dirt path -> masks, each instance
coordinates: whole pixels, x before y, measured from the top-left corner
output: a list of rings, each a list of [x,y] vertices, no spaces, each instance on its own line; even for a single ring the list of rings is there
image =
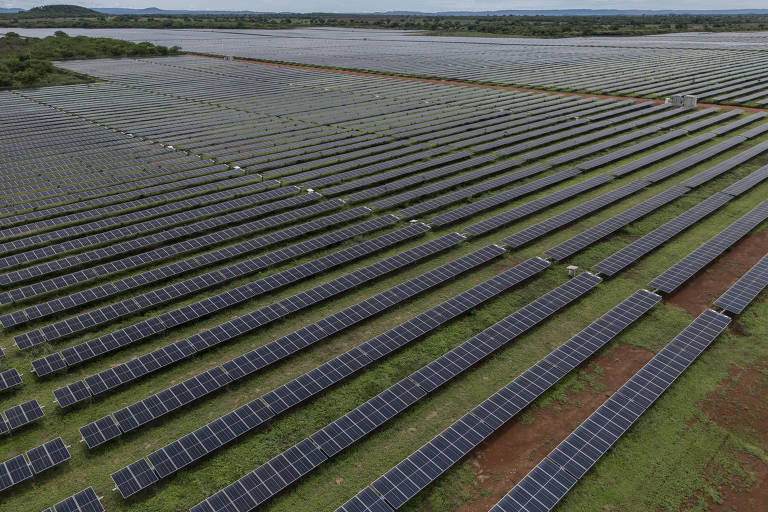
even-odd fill
[[[709,266],[692,280],[668,298],[669,303],[686,311],[692,316],[697,316],[706,309],[723,293],[768,252],[768,229],[766,229],[749,235],[737,243],[713,264]]]
[[[504,90],[518,92],[529,92],[552,95],[571,96],[586,98],[630,100],[648,102],[655,104],[663,104],[664,100],[638,97],[607,95],[547,90],[507,86],[479,84],[457,80],[434,79],[379,73],[330,68],[315,66],[310,64],[286,63],[275,62],[253,58],[235,58],[234,61],[252,63],[264,65],[297,69],[311,69],[339,74],[385,78],[396,80],[411,81],[480,88],[487,89]],[[703,108],[714,107],[729,110],[737,109],[749,112],[768,112],[768,108],[747,107],[721,104],[698,103],[698,106]],[[190,52],[184,52],[190,55],[210,58],[223,59],[226,57]]]
[[[576,427],[584,420],[633,374],[654,356],[652,352],[631,345],[621,344],[608,353],[595,358],[587,364],[589,368],[599,367],[602,371],[592,388],[568,394],[568,404],[555,403],[547,407],[533,410],[531,416],[533,422],[514,420],[497,432],[476,450],[470,461],[475,469],[475,482],[483,491],[483,496],[460,507],[458,512],[485,512],[502,497],[546,455]]]
[[[760,446],[764,450],[768,450],[768,402],[765,398],[768,394],[768,360],[754,367],[746,369],[733,365],[729,373],[729,378],[721,383],[716,391],[709,395],[702,405],[702,410],[713,421],[728,431],[745,438],[750,442]],[[737,455],[738,460],[743,469],[752,474],[753,482],[746,482],[738,477],[733,478],[732,485],[718,487],[719,503],[713,503],[710,498],[705,498],[709,512],[724,512],[759,511],[766,510],[768,502],[768,465],[760,459],[750,454],[742,453]],[[695,503],[698,499],[692,498],[691,502]]]

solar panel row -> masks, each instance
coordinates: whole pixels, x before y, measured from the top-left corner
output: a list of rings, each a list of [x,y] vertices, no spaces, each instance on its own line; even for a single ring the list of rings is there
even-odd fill
[[[253,234],[291,222],[342,207],[344,202],[338,200],[332,200],[282,213],[231,227],[212,233],[170,244],[148,251],[105,263],[97,264],[81,270],[35,283],[29,286],[15,289],[7,294],[8,301],[16,301],[57,290],[62,290],[70,286],[134,269],[173,258],[177,258],[205,247],[212,247],[219,243]],[[99,251],[105,258],[111,251],[107,249],[98,249],[69,257],[69,262],[62,269],[83,265],[83,261],[90,261],[92,255]],[[63,259],[43,264],[39,270],[44,273],[54,272]],[[155,239],[150,245],[162,244],[164,236],[160,233],[148,236]],[[134,242],[141,244],[141,239],[121,243],[125,252],[131,252],[129,246]],[[36,267],[30,267],[19,271],[25,275],[30,272],[37,272]],[[199,226],[209,224],[209,221],[201,221]],[[179,229],[177,233],[180,237],[185,229]],[[41,268],[47,264],[47,270]]]
[[[0,464],[0,493],[5,490],[33,477],[34,474],[38,474],[72,458],[67,448],[60,437],[45,443],[26,452],[26,459],[24,454],[20,454]]]
[[[645,290],[640,290],[616,306],[536,364],[476,407],[374,482],[369,489],[375,490],[392,509],[398,509],[484,440],[594,353],[605,345],[659,302],[661,297]],[[353,510],[350,505],[364,498],[355,497],[338,511]]]
[[[98,496],[91,486],[77,493],[56,504],[51,508],[46,509],[42,512],[105,512]]]
[[[768,284],[768,254],[760,260],[722,295],[715,301],[715,305],[725,310],[735,314],[740,314],[757,296]]]
[[[584,202],[568,210],[515,233],[503,239],[504,244],[517,248],[586,216],[591,214],[643,189],[649,185],[643,180],[636,180],[623,186],[605,193],[593,199]]]
[[[592,274],[582,273],[539,298],[407,377],[352,411],[224,489],[192,508],[190,512],[217,512],[231,509],[249,511],[273,496],[329,458],[368,434],[444,383],[595,287],[601,280]],[[285,465],[284,458],[296,450],[312,462],[304,463],[298,472],[295,467]]]
[[[255,194],[250,197],[242,197],[221,203],[179,213],[160,217],[137,224],[131,224],[84,237],[53,244],[49,244],[44,247],[0,258],[0,270],[37,262],[42,259],[62,255],[72,251],[131,237],[133,243],[130,247],[124,242],[89,251],[86,260],[72,256],[56,260],[57,266],[51,267],[51,262],[32,267],[36,269],[31,275],[23,270],[6,273],[0,276],[0,283],[6,286],[27,281],[32,277],[37,278],[67,269],[81,266],[84,261],[91,263],[143,248],[150,247],[183,237],[190,236],[238,222],[243,222],[266,214],[307,204],[322,199],[319,194],[306,194],[294,195],[301,191],[298,187],[287,187]],[[287,195],[294,197],[266,202]],[[235,211],[216,216],[219,211],[228,212]]]
[[[422,292],[444,283],[505,253],[501,247],[491,245],[432,270],[378,294],[313,324],[272,342],[253,351],[189,379],[175,386],[156,394],[148,400],[159,400],[165,407],[165,411],[154,409],[157,414],[166,414],[220,388],[205,385],[205,381],[221,381],[225,384],[241,378],[253,372],[288,356],[340,331],[375,315]],[[132,421],[120,421],[121,416],[131,418],[129,413],[142,407],[139,402],[114,413],[123,429],[138,426]],[[120,367],[112,367],[120,374]],[[151,419],[158,418],[154,413]],[[253,363],[261,363],[258,367]],[[128,381],[124,380],[117,385]]]
[[[108,283],[34,305],[7,315],[0,316],[0,323],[6,328],[19,326],[31,321],[37,321],[69,310],[75,309],[149,285],[183,275],[187,273],[273,246],[318,231],[370,215],[370,209],[361,206],[315,219],[264,235],[199,255],[177,261],[173,263]],[[283,254],[289,250],[294,250],[301,254],[308,252],[307,247],[311,242],[303,242],[275,251],[275,255]],[[312,242],[321,244],[332,237],[320,237]],[[330,235],[336,236],[343,235],[347,231],[341,230]],[[365,232],[365,228],[369,224],[363,224],[361,233]],[[233,266],[239,269],[248,263]],[[197,280],[196,284],[200,285],[204,284]]]
[[[424,234],[430,227],[420,223],[414,223],[406,227],[272,275],[252,282],[184,307],[89,341],[33,361],[33,370],[38,375],[43,375],[81,362],[134,343],[160,332],[227,308],[323,271],[374,253],[387,247],[391,247]],[[297,310],[363,282],[375,278],[377,274],[368,274],[363,271],[391,272],[405,261],[410,262],[419,258],[414,249],[398,257],[389,258],[346,276],[345,280],[337,279],[261,309],[259,313],[248,316],[246,326],[243,319],[222,324],[200,335],[195,335],[176,344],[188,345],[191,352],[203,349],[231,338]],[[166,365],[163,349],[156,351],[162,360],[156,362],[154,357],[147,355],[147,361],[140,361],[147,369]],[[431,249],[449,240],[459,243],[460,234],[447,236],[427,244],[427,248]],[[166,350],[176,350],[170,345]]]
[[[604,221],[545,251],[546,255],[557,260],[562,260],[582,250],[605,237],[618,231],[623,227],[680,197],[688,191],[686,187],[672,186],[664,191]]]
[[[669,294],[702,269],[758,225],[768,219],[768,200],[761,203],[679,261],[651,281],[649,285]]]
[[[501,500],[492,508],[491,512],[534,511],[550,511],[563,497],[634,423],[678,378],[730,323],[730,318],[708,309],[698,317],[678,335],[575,430]]]

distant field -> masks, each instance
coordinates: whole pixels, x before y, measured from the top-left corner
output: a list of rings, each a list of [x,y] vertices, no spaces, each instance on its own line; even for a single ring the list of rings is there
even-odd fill
[[[765,201],[768,175],[768,116],[763,112],[711,108],[682,109],[650,101],[588,98],[541,92],[518,92],[191,56],[58,62],[57,67],[99,78],[103,82],[0,93],[0,153],[0,276],[1,368],[21,371],[23,384],[0,393],[0,411],[36,398],[46,415],[0,440],[0,460],[6,460],[59,436],[70,446],[71,460],[2,492],[2,510],[39,511],[91,485],[109,512],[187,510],[554,288],[569,283],[567,266],[576,265],[583,280],[596,264],[717,193],[724,203],[633,262],[518,336],[494,333],[501,346],[474,364],[458,361],[452,378],[334,457],[314,447],[323,462],[278,493],[270,491],[260,511],[333,511],[588,325],[707,241]],[[731,324],[568,494],[557,511],[667,511],[711,509],[714,503],[746,510],[764,498],[751,484],[764,478],[768,456],[766,380],[768,302],[762,294]],[[402,511],[486,511],[579,424],[768,252],[768,222],[761,218],[709,264],[597,351],[402,507]],[[388,35],[386,41],[366,41],[351,33],[319,38],[163,31],[148,41],[195,51],[285,61],[502,83],[500,54],[521,55],[522,46],[444,44],[451,58],[431,60],[432,39],[403,34]],[[110,475],[247,404],[265,415],[262,423],[124,500]],[[393,328],[528,260],[553,254],[551,249],[612,218],[614,227],[594,239],[466,311],[411,339]],[[752,34],[739,42],[743,51],[706,49],[717,37],[667,38],[652,52],[674,71],[681,61],[723,55],[722,70],[741,63],[759,76],[765,34]],[[532,59],[558,59],[566,77],[588,61],[606,70],[612,54],[635,55],[636,81],[643,77],[641,37],[629,48],[543,45],[525,49]],[[118,426],[116,438],[88,449],[78,429],[107,416]],[[170,411],[133,405],[159,392],[167,405],[182,394],[182,382],[199,397]],[[86,392],[77,403],[60,408],[52,393],[79,382]],[[369,340],[378,337],[402,345],[378,356]],[[314,369],[363,344],[321,377]],[[431,271],[480,250],[464,267]],[[266,365],[245,376],[243,354]],[[648,200],[677,186],[674,194],[648,207]],[[301,50],[320,41],[330,53]],[[147,32],[128,31],[120,37],[141,40]],[[747,177],[752,179],[739,191],[726,188]],[[387,56],[371,60],[372,44]],[[648,208],[630,218],[619,214]]]

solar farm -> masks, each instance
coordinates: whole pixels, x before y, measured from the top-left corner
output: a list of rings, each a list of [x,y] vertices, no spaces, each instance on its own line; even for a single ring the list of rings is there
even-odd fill
[[[558,39],[505,38],[459,38],[419,35],[412,32],[330,28],[281,31],[251,30],[67,29],[69,34],[124,39],[136,42],[148,41],[169,46],[178,45],[191,52],[349,69],[540,89],[583,92],[622,96],[661,98],[675,94],[693,94],[705,102],[764,107],[768,104],[768,32],[729,34],[670,34],[636,37],[589,37]],[[53,34],[53,29],[21,29],[20,34],[40,37]]]
[[[750,388],[764,400],[768,326],[768,110],[767,33],[679,35],[603,40],[460,39],[358,30],[294,30],[283,35],[206,31],[120,31],[119,37],[179,45],[192,52],[259,59],[272,63],[194,55],[158,58],[61,61],[56,66],[100,79],[95,83],[0,92],[0,327],[0,511],[338,511],[669,511],[706,503],[722,481],[757,479],[753,465],[768,460],[767,411],[750,408],[722,388],[755,367]],[[680,107],[657,99],[672,94],[693,94],[714,104]]]

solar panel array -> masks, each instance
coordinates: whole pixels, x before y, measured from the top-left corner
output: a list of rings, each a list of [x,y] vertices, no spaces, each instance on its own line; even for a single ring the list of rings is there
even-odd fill
[[[91,486],[56,504],[51,508],[46,509],[42,512],[103,512],[104,510],[99,498]]]
[[[339,397],[341,411],[350,411],[270,461],[199,507],[250,506],[263,502],[437,388],[453,380],[499,348],[557,313],[601,282],[597,275],[582,274],[462,343],[362,405],[335,388],[343,381],[360,386],[359,375],[396,365],[395,352],[439,348],[442,328],[472,310],[484,329],[488,302],[551,266],[537,257],[512,267],[517,257],[493,243],[502,239],[514,248],[542,238],[613,205],[686,171],[686,179],[558,246],[563,258],[672,203],[690,189],[718,179],[728,186],[664,232],[671,236],[766,180],[765,167],[742,179],[744,165],[764,156],[765,116],[728,109],[683,109],[645,102],[457,86],[182,56],[163,59],[114,59],[65,63],[106,79],[90,85],[0,94],[0,107],[7,119],[0,159],[0,323],[17,346],[6,357],[10,366],[32,362],[34,377],[23,382],[14,367],[0,373],[0,390],[7,389],[1,429],[21,428],[43,416],[39,402],[9,403],[17,394],[27,400],[51,390],[61,410],[22,436],[54,426],[57,435],[76,425],[92,460],[77,479],[98,485],[105,456],[122,468],[112,476],[118,493],[104,497],[107,507],[187,468],[216,452],[216,460],[230,461],[241,449],[231,445],[280,415],[290,422],[325,394]],[[488,436],[505,416],[499,409],[487,416],[479,407],[453,426],[445,439],[461,449],[417,454],[420,474],[402,465],[398,471],[419,481],[414,491],[398,480],[384,498],[371,488],[344,507],[392,508],[399,492],[404,500],[450,466],[439,452],[453,461]],[[565,345],[575,350],[536,364],[529,389],[554,381],[608,341],[632,314]],[[133,465],[123,458],[141,445],[164,437],[171,414],[182,419],[207,407],[214,420],[178,432]],[[269,387],[228,413],[220,409],[227,385],[253,377],[270,379]],[[48,496],[73,494],[69,479],[46,478],[34,485]],[[9,507],[50,506],[21,488],[7,498]],[[40,471],[57,457],[43,446],[29,451]],[[339,334],[355,326],[368,340],[349,349]],[[141,507],[164,502],[163,493],[133,497]],[[285,378],[279,376],[291,358],[308,367]],[[650,307],[657,295],[638,291],[639,308]],[[498,229],[504,233],[482,244],[474,238]],[[652,165],[652,169],[631,182],[623,177]],[[451,223],[470,236],[440,231]],[[528,216],[536,216],[530,228],[515,225]],[[564,201],[572,201],[553,216],[547,211]],[[402,306],[416,316],[401,320]],[[195,492],[178,502],[190,507]],[[234,464],[221,470],[235,479]],[[429,214],[426,223],[406,221]],[[63,502],[78,506],[75,494]]]
[[[42,418],[44,414],[41,406],[37,400],[33,399],[3,410],[3,416],[0,416],[0,433],[5,433],[9,431],[15,430]]]
[[[535,511],[551,510],[565,495],[610,448],[698,357],[730,323],[730,317],[707,309],[679,334],[563,441],[498,503],[492,508],[492,512]]]
[[[761,203],[746,214],[733,223],[651,281],[649,285],[659,290],[669,293],[673,291],[710,263],[732,245],[761,223],[768,219],[768,201]]]
[[[186,405],[193,401],[216,391],[225,385],[249,375],[314,344],[321,340],[433,287],[439,285],[504,254],[505,250],[492,244],[378,294],[355,305],[225,363],[188,379],[149,398],[117,411],[114,415],[121,430],[126,432]],[[80,429],[90,448],[102,444],[87,440],[87,436],[98,435],[100,422],[105,422],[103,418]],[[338,369],[330,362],[328,374],[338,374],[358,369],[362,363],[358,362],[356,368],[349,368],[345,356],[340,356]],[[351,359],[361,359],[361,354],[353,353]],[[115,436],[104,436],[103,443]],[[149,416],[142,413],[150,410]],[[113,421],[106,425],[111,428]]]
[[[103,354],[132,344],[158,333],[208,315],[214,311],[220,311],[307,277],[419,236],[430,229],[426,224],[415,223],[404,228],[262,279],[254,281],[218,295],[218,300],[209,298],[173,311],[72,347],[33,362],[33,371],[39,376],[98,357]],[[401,257],[383,260],[352,274],[345,279],[335,279],[298,295],[301,301],[287,299],[258,310],[239,322],[227,322],[207,331],[164,347],[142,362],[145,368],[156,368],[172,363],[187,355],[220,343],[310,305],[342,292],[361,283],[393,271],[433,252],[443,250],[464,240],[462,236],[454,233],[427,244],[423,255],[414,250],[406,251]],[[92,387],[104,387],[97,380]]]
[[[660,301],[661,297],[645,290],[640,290],[616,306],[507,385],[492,395],[378,479],[338,510],[355,510],[355,506],[364,504],[366,497],[373,491],[382,497],[387,510],[398,509],[436,479],[473,449],[557,382],[638,319]]]
[[[713,303],[717,306],[726,311],[736,314],[740,314],[758,295],[768,284],[768,254],[762,258],[746,273]]]
[[[183,260],[110,283],[74,293],[66,297],[55,299],[0,317],[4,327],[16,327],[31,321],[38,320],[72,309],[78,308],[144,286],[178,276],[264,248],[283,242],[287,242],[301,235],[311,233],[368,215],[371,210],[366,207],[358,207],[314,220],[221,249]],[[343,240],[353,228],[347,228],[316,239],[289,246],[274,252],[272,256],[275,263],[280,262],[279,256],[283,256],[290,251],[298,255],[308,253],[316,245],[318,249]],[[273,262],[266,255],[227,268],[240,273],[259,270],[258,263]],[[357,234],[368,232],[368,226],[385,225],[396,222],[397,218],[393,216],[385,216],[370,223],[361,225]],[[198,286],[209,285],[200,279],[186,281],[185,285],[189,288],[191,282]],[[138,307],[142,307],[146,302],[134,297]],[[164,287],[167,292],[172,287]]]
[[[562,260],[615,232],[632,222],[656,210],[680,197],[689,190],[684,187],[674,186],[604,221],[545,251],[546,255],[557,260]]]
[[[464,292],[380,335],[320,366],[307,375],[325,375],[325,385],[330,386],[333,382],[345,377],[434,330],[445,323],[546,269],[549,265],[545,260],[534,258],[524,262],[501,274]],[[266,395],[245,405],[149,455],[149,459],[159,477],[163,478],[249,431],[280,412],[285,412],[286,408],[277,408],[274,401],[268,400]],[[108,416],[80,430],[89,447],[94,447],[121,434],[116,422]],[[247,354],[229,363],[239,362],[238,366],[224,364],[230,372],[233,367],[251,372],[264,366],[244,366],[243,361],[255,360]],[[186,447],[197,440],[207,439],[206,450],[187,451]],[[215,438],[211,438],[210,432],[216,432]],[[306,381],[300,377],[297,382]]]
[[[26,452],[27,457],[34,473],[38,474],[57,465],[69,460],[71,456],[68,449],[61,438],[57,438]]]
[[[363,404],[253,471],[244,477],[192,508],[190,512],[216,512],[234,508],[245,511],[251,510],[281,491],[331,457],[370,433],[417,401],[467,369],[502,346],[594,288],[601,280],[592,274],[582,273],[539,298],[413,373]]]
[[[21,384],[22,382],[21,375],[16,368],[12,368],[7,370],[0,372],[0,391],[3,391],[12,388]]]
[[[33,475],[39,474],[70,459],[71,455],[61,438],[56,438],[26,452],[26,458],[22,453],[0,464],[0,491],[3,491],[33,477]]]

